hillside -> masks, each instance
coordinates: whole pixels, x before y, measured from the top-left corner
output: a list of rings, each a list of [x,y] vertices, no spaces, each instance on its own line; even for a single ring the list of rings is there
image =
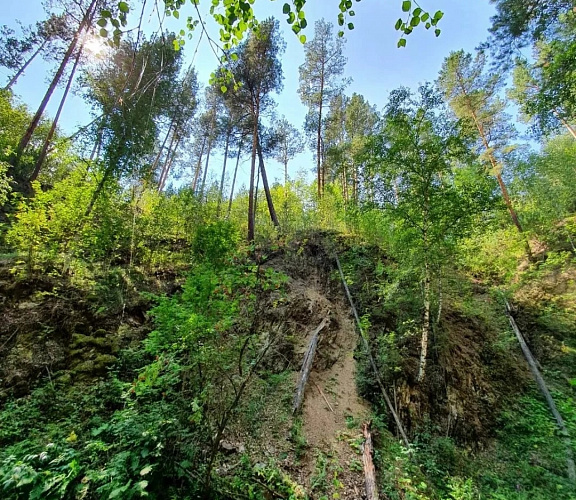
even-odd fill
[[[269,2],[262,0],[52,0],[45,2],[5,2],[0,37],[0,279],[0,500],[273,500],[576,500],[576,63],[576,0],[503,0],[455,5],[444,0],[375,2],[344,0]]]
[[[391,284],[388,270],[395,265],[377,247],[359,246],[332,233],[309,233],[276,248],[262,248],[254,255],[215,263],[200,259],[180,276],[141,277],[120,305],[110,291],[112,275],[126,291],[136,272],[117,267],[91,291],[75,287],[66,278],[3,282],[2,379],[2,484],[9,498],[114,497],[127,498],[145,493],[155,498],[193,498],[213,495],[219,498],[365,498],[361,425],[371,421],[378,483],[383,498],[530,498],[547,498],[552,486],[558,498],[573,498],[572,488],[565,478],[565,452],[543,398],[539,394],[506,319],[501,298],[490,293],[488,286],[455,275],[445,293],[441,316],[435,327],[427,376],[423,383],[416,380],[420,344],[402,315],[409,313],[410,297],[404,295],[402,308],[383,301],[379,290]],[[515,291],[516,317],[543,367],[569,428],[576,423],[572,406],[573,350],[570,337],[530,303],[536,283],[532,275]],[[410,449],[405,449],[377,385],[333,259],[334,250],[339,254],[382,378],[410,439]],[[538,286],[553,302],[570,304],[574,283],[566,277],[572,274],[569,269],[537,272]],[[312,334],[325,318],[301,411],[292,413],[297,378]],[[542,287],[554,277],[553,289]]]

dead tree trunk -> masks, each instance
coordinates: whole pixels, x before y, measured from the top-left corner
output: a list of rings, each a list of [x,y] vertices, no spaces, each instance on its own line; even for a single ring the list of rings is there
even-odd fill
[[[523,337],[511,313],[511,309],[507,300],[506,303],[506,313],[512,328],[515,334],[535,380],[550,409],[555,419],[566,448],[566,453],[567,475],[572,482],[576,482],[576,471],[569,433],[562,417],[559,412],[544,380],[538,368],[537,363]]]
[[[405,445],[409,448],[410,444],[408,438],[401,421],[389,397],[381,379],[380,374],[371,351],[370,347],[362,329],[358,313],[354,305],[352,297],[349,289],[337,254],[334,251],[334,256],[345,292],[350,304],[365,350],[367,354],[375,377],[387,406],[395,421],[398,431],[401,435]]]
[[[99,0],[92,0],[86,12],[83,17],[73,38],[54,77],[47,90],[31,122],[17,147],[16,154],[13,165],[17,166],[24,151],[28,145],[34,132],[39,124],[45,109],[55,89],[58,84],[82,34],[85,29],[89,28]]]
[[[320,332],[326,325],[329,317],[325,317],[313,333],[312,338],[305,353],[304,358],[294,399],[293,408],[293,413],[296,414],[299,410],[303,401],[305,389],[310,373],[312,366],[319,337]]]
[[[365,440],[363,445],[362,454],[364,469],[365,480],[366,498],[368,500],[378,500],[379,498],[375,474],[375,469],[372,457],[373,451],[372,437],[370,431],[370,423],[365,422],[363,425],[363,433]]]
[[[35,181],[39,174],[42,166],[46,157],[53,137],[55,133],[60,116],[69,92],[83,51],[83,44],[79,49],[71,71],[63,94],[55,116],[52,122],[51,127],[45,140],[39,156],[36,162],[34,170],[30,178],[30,181]]]

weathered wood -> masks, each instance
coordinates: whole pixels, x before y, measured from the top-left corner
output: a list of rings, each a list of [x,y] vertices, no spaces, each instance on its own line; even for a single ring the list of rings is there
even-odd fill
[[[310,372],[312,366],[317,345],[320,331],[327,325],[328,317],[323,319],[323,320],[313,333],[308,347],[305,353],[303,362],[297,387],[293,405],[293,413],[298,413],[302,403],[306,385]]]
[[[370,347],[362,329],[361,323],[349,289],[337,254],[334,251],[334,256],[344,289],[354,315],[355,320],[367,355],[368,355],[373,372],[387,406],[395,421],[397,428],[403,439],[405,446],[409,448],[410,444],[408,438],[401,421],[384,386],[380,376],[380,374],[371,351]]]
[[[328,400],[318,384],[314,381],[313,382],[319,393],[322,396],[328,407],[331,412],[335,412],[334,411]]]
[[[512,328],[516,336],[526,360],[529,366],[535,380],[542,394],[546,400],[550,410],[555,419],[566,448],[566,453],[567,475],[571,481],[576,482],[576,471],[570,437],[567,428],[561,415],[558,410],[541,373],[538,368],[538,364],[530,350],[511,313],[511,308],[509,303],[505,300],[506,308],[506,313]]]
[[[370,430],[370,423],[366,421],[363,425],[363,434],[365,438],[362,453],[365,479],[366,499],[369,500],[378,500],[379,497],[375,473],[375,469],[372,457],[373,453],[373,449],[372,438]]]

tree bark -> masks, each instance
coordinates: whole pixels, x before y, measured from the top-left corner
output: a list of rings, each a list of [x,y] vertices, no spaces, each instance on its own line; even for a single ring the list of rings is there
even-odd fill
[[[170,136],[176,120],[172,120],[170,124],[169,128],[167,132],[156,156],[151,169],[152,171],[156,170],[157,167],[159,163],[162,153],[165,147],[167,141]],[[170,150],[174,140],[174,134],[172,134],[170,146],[169,144],[169,150]]]
[[[307,349],[305,353],[300,373],[293,404],[293,413],[296,414],[299,410],[303,401],[306,386],[313,363],[316,350],[319,338],[319,333],[326,327],[328,320],[328,316],[322,320],[319,326],[315,329],[313,333]]]
[[[324,77],[322,73],[321,80],[320,90],[319,105],[319,112],[317,134],[317,172],[318,194],[318,199],[321,199],[322,197],[324,187],[323,184],[323,175],[321,161],[322,157],[321,152],[321,141],[322,121],[323,101],[323,97]]]
[[[271,219],[275,227],[279,227],[279,223],[277,215],[274,207],[272,198],[271,193],[269,187],[267,176],[264,163],[262,149],[259,140],[257,140],[257,148],[259,160],[259,164],[262,177],[264,190]]]
[[[209,136],[208,141],[208,145],[206,155],[205,165],[202,180],[200,191],[200,196],[204,195],[205,186],[206,182],[210,156],[212,145],[212,140]]]
[[[251,167],[249,191],[248,222],[248,236],[247,234],[248,243],[253,243],[255,238],[255,203],[254,196],[256,161],[258,142],[258,126],[259,116],[258,107],[256,106],[253,112],[253,134],[251,158]]]
[[[95,190],[85,213],[84,216],[87,217],[91,214],[96,201],[100,194],[106,183],[110,177],[113,171],[112,166],[108,166],[105,170],[103,175]]]
[[[230,128],[227,132],[225,143],[224,159],[223,162],[222,173],[217,204],[217,208],[216,215],[218,219],[220,216],[221,205],[223,196],[223,192],[225,177],[227,160],[228,156],[229,143],[231,134]]]
[[[370,424],[366,422],[363,425],[364,443],[362,447],[362,454],[365,478],[366,500],[378,500],[379,498],[377,484],[376,482],[375,469],[372,457],[373,451],[372,437],[370,431]]]
[[[428,339],[430,327],[430,292],[431,282],[429,265],[426,261],[425,266],[424,289],[424,315],[422,328],[421,349],[418,377],[417,378],[418,382],[420,382],[424,379],[425,375],[426,362],[428,345]]]
[[[166,161],[162,170],[159,186],[158,192],[160,192],[164,189],[166,181],[170,171],[173,162],[176,156],[177,150],[179,146],[181,141],[181,137],[178,137],[175,144],[173,149],[168,149],[168,157]]]
[[[197,164],[193,182],[192,185],[192,192],[195,193],[196,191],[200,173],[201,169],[201,164],[204,150],[206,141],[206,135],[203,139],[202,145],[200,153]]]
[[[40,172],[42,166],[47,155],[48,150],[56,130],[59,119],[73,81],[83,50],[83,44],[79,49],[71,71],[69,76],[68,81],[61,99],[60,103],[48,134],[44,141],[42,149],[36,162],[34,170],[29,180],[34,181],[36,180]]]
[[[74,51],[84,29],[89,26],[92,20],[98,0],[92,0],[80,23],[78,28],[67,50],[59,67],[48,88],[33,118],[24,135],[21,139],[17,148],[13,166],[18,166],[21,156],[28,145],[34,132],[39,124],[46,107]]]
[[[549,407],[549,408],[555,419],[566,448],[566,453],[567,475],[572,482],[576,482],[576,470],[569,433],[562,417],[559,412],[544,380],[538,368],[537,363],[523,337],[511,313],[511,309],[507,300],[506,303],[506,313],[510,323],[536,382]]]
[[[227,220],[230,216],[234,191],[238,168],[241,155],[241,151],[243,143],[243,136],[239,144],[238,149],[235,168],[233,176],[228,206],[227,215]]]
[[[44,48],[46,45],[47,41],[44,41],[19,70],[15,74],[9,81],[3,89],[4,90],[8,90],[17,82],[18,78],[22,75],[29,65]]]

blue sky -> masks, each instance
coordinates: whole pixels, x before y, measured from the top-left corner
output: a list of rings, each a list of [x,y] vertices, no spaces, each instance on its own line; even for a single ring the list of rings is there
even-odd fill
[[[400,86],[415,88],[421,83],[435,79],[444,59],[451,51],[461,49],[471,51],[487,38],[490,18],[495,11],[487,0],[424,0],[419,3],[422,8],[431,12],[442,10],[445,14],[440,24],[441,36],[436,38],[432,30],[416,29],[407,39],[407,46],[399,50],[396,46],[399,35],[393,28],[396,20],[403,16],[400,0],[363,0],[353,6],[356,13],[354,20],[355,29],[346,33],[345,54],[348,60],[345,75],[353,80],[347,90],[347,94],[360,93],[371,103],[381,110],[390,91]],[[298,68],[304,61],[303,47],[291,31],[282,14],[283,1],[257,0],[255,4],[256,15],[261,19],[271,16],[279,18],[287,47],[282,60],[284,76],[284,90],[276,98],[278,115],[284,115],[298,128],[303,124],[306,110],[298,98]],[[15,88],[22,101],[35,110],[43,95],[51,68],[41,60],[33,64]],[[45,17],[40,0],[17,2],[2,0],[2,23],[13,27],[17,18],[27,25]],[[305,9],[309,25],[305,32],[309,40],[313,35],[314,21],[323,17],[336,24],[338,11],[338,0],[308,0]],[[90,121],[89,111],[80,98],[76,96],[70,99],[63,111],[61,126],[67,132],[73,132],[77,126]],[[201,83],[206,84],[218,61],[204,40],[200,43],[194,62]],[[290,166],[291,173],[303,170],[309,172],[313,167],[312,154],[308,151],[294,160]],[[165,27],[178,30],[184,26],[186,17],[193,14],[193,6],[187,2],[178,21],[170,18]],[[184,49],[186,61],[190,62],[199,36],[199,31],[193,39],[188,41]],[[284,178],[279,165],[269,162],[269,178]],[[158,25],[157,17],[148,15],[144,17],[151,22],[144,27],[145,32],[154,32]],[[208,21],[209,0],[200,0],[201,11]],[[241,168],[240,183],[246,182],[248,167],[246,161]],[[54,114],[59,96],[55,96],[47,110],[50,115]],[[0,79],[5,82],[8,73],[6,68],[0,68]],[[219,162],[217,157],[211,166],[217,171]],[[216,27],[210,22],[210,29]]]

